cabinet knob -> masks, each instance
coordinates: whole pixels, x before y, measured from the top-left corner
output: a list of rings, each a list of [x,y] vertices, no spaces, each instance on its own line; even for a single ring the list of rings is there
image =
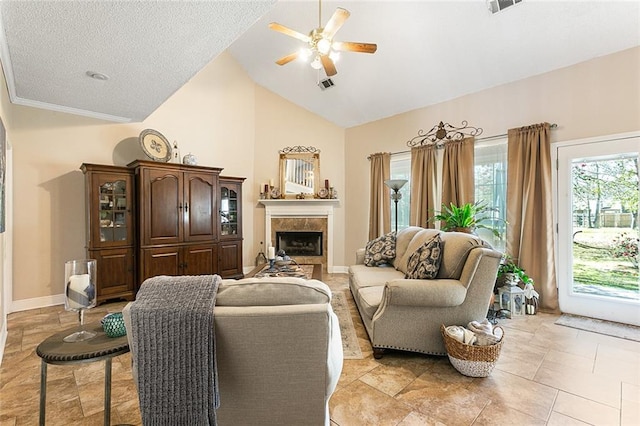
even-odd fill
[[[189,206],[188,202],[186,202],[184,206],[185,212],[188,212]]]

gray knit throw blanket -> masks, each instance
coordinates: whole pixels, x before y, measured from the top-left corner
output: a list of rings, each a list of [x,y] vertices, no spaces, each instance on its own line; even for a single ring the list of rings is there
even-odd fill
[[[143,425],[173,426],[184,425],[215,425],[219,400],[215,359],[214,312],[215,299],[220,281],[219,275],[197,276],[157,276],[144,281],[131,308],[132,332],[132,357],[137,369],[137,385]]]

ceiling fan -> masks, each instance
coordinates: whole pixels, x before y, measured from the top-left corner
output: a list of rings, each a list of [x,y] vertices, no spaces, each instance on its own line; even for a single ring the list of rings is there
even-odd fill
[[[321,20],[321,13],[322,11],[321,0],[319,0],[318,27],[310,31],[308,36],[280,24],[273,22],[269,24],[269,28],[273,30],[295,38],[308,44],[308,47],[304,48],[297,52],[284,56],[275,62],[279,65],[284,65],[296,59],[300,58],[306,60],[311,58],[311,64],[312,68],[317,69],[323,68],[329,78],[337,73],[335,62],[339,56],[339,52],[347,51],[351,52],[368,53],[372,54],[376,52],[377,48],[377,44],[354,42],[341,42],[332,40],[334,36],[350,15],[350,12],[342,8],[337,8],[325,27],[322,27]]]

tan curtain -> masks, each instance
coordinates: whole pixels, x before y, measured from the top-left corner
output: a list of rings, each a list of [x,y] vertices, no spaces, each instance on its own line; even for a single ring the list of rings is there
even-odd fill
[[[554,239],[552,209],[552,172],[550,152],[550,127],[548,123],[508,130],[507,217],[507,237],[506,250],[534,281],[534,285],[540,296],[540,306],[541,310],[558,312],[558,300],[555,271],[554,254]]]
[[[371,166],[370,181],[371,187],[370,198],[369,241],[390,232],[391,224],[390,190],[384,183],[384,181],[390,179],[390,153],[378,153],[370,155]]]
[[[442,200],[442,204],[448,205],[452,203],[458,206],[467,203],[474,203],[474,138],[470,137],[457,141],[452,141],[446,142],[444,146],[443,159]]]
[[[435,205],[435,197],[434,197],[436,177],[436,158],[435,147],[430,145],[411,148],[411,187],[410,220],[410,225],[433,228],[435,224],[428,219],[434,215]]]

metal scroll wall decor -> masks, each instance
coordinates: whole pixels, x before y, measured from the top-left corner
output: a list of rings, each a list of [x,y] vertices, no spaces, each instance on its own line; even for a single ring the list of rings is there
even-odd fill
[[[461,140],[467,137],[482,135],[483,129],[469,126],[467,121],[465,120],[461,122],[461,127],[455,127],[447,123],[440,122],[437,126],[433,126],[428,132],[424,132],[421,128],[418,132],[418,135],[414,137],[407,142],[407,146],[414,147],[429,145],[434,145],[439,148],[443,146],[445,142],[452,141]]]
[[[312,146],[295,146],[291,147],[286,147],[279,151],[280,154],[309,154],[320,153],[320,150]]]

